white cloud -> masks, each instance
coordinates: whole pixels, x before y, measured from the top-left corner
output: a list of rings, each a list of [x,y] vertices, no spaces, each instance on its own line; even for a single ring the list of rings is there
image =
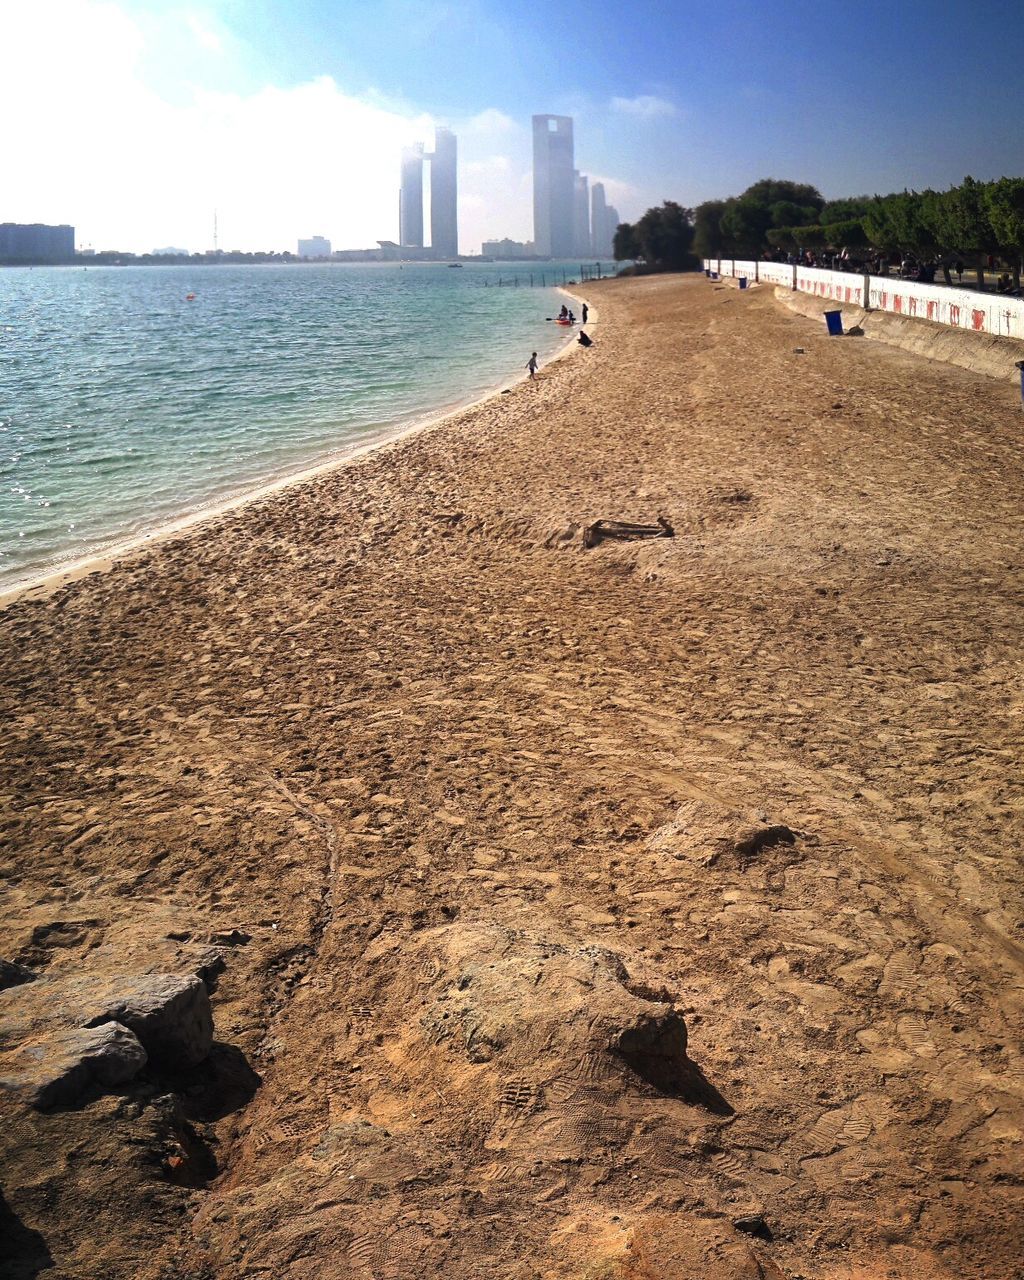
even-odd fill
[[[643,119],[651,119],[659,117],[669,117],[679,115],[678,109],[675,104],[665,99],[650,95],[640,95],[633,98],[613,97],[611,101],[611,107],[613,111]]]
[[[222,53],[224,46],[224,42],[220,33],[202,16],[196,13],[187,13],[183,15],[186,27],[198,45],[208,51],[215,53]]]
[[[623,210],[633,208],[642,198],[642,193],[635,187],[628,183],[601,175],[592,175],[590,179],[591,187],[596,182],[603,183],[607,203],[617,207],[622,215]]]
[[[489,108],[474,116],[465,122],[465,129],[471,132],[489,134],[499,134],[513,132],[522,128],[519,122],[501,111],[494,108]]]

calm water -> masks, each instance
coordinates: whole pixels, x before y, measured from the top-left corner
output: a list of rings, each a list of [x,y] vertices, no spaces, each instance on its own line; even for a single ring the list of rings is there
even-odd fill
[[[313,463],[338,455],[432,411],[469,400],[519,373],[532,350],[551,355],[565,336],[548,321],[563,300],[552,288],[496,288],[497,278],[528,280],[530,268],[480,264],[463,267],[373,264],[368,266],[9,269],[0,271],[0,586],[36,575],[62,562],[103,549]]]

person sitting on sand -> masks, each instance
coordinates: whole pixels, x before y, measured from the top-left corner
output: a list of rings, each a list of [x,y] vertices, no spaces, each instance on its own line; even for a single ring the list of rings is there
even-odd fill
[[[533,352],[525,368],[529,371],[529,376],[532,381],[535,377],[538,366],[537,352]]]
[[[593,340],[587,335],[585,331],[581,329],[578,338],[578,342],[581,346],[588,347],[593,346]]]

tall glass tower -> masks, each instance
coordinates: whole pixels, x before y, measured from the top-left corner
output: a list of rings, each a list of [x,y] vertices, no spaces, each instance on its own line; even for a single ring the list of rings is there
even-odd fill
[[[457,198],[457,139],[450,129],[438,126],[435,131],[435,146],[430,158],[430,203],[431,245],[438,258],[456,258],[458,253]]]
[[[534,239],[536,255],[558,258],[575,256],[574,218],[575,196],[573,122],[571,117],[548,115],[533,115]]]
[[[399,207],[399,243],[404,247],[422,248],[424,243],[423,210],[423,143],[403,149],[401,163],[401,181]]]

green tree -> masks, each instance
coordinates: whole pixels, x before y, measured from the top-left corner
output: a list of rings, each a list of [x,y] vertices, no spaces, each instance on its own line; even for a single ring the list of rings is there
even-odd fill
[[[1011,262],[1015,289],[1020,287],[1021,261],[1024,250],[1024,178],[1003,178],[985,185],[984,202],[992,232],[1000,250]]]
[[[768,178],[760,180],[749,187],[739,196],[739,200],[748,200],[756,204],[769,208],[779,202],[791,202],[801,207],[810,206],[814,211],[815,220],[824,202],[823,198],[817,188],[807,184],[801,184],[786,180]]]
[[[693,223],[693,211],[672,201],[665,201],[661,206],[648,209],[636,225],[636,232],[640,243],[641,255],[650,266],[666,270],[683,270],[693,265],[692,245],[694,232]]]
[[[766,242],[765,237],[772,224],[770,206],[742,196],[742,198],[728,201],[721,220],[721,227],[727,248],[733,253],[741,255],[750,254],[756,256],[761,252]]]
[[[766,240],[771,247],[792,250],[797,247],[797,236],[800,229],[795,227],[770,228],[766,233]]]
[[[864,195],[827,201],[821,209],[819,216],[821,224],[828,225],[843,221],[862,218],[870,206],[872,201],[870,196]]]
[[[719,258],[726,246],[721,228],[721,219],[727,204],[721,200],[711,200],[698,205],[694,211],[694,234],[692,248],[694,253],[701,259]]]
[[[979,289],[984,287],[984,259],[986,255],[998,252],[999,246],[997,237],[990,222],[985,194],[985,185],[967,176],[960,185],[942,194],[938,199],[935,215],[937,232],[945,248],[962,252],[974,258]]]
[[[858,248],[867,246],[867,237],[860,219],[854,218],[820,225],[820,230],[824,236],[826,246],[838,250],[845,248]]]
[[[784,200],[776,202],[770,206],[771,222],[772,227],[791,227],[814,224],[819,221],[818,210],[812,205],[806,205],[802,206],[793,201]]]
[[[635,260],[641,257],[641,250],[635,227],[631,224],[625,223],[619,223],[616,229],[613,240],[613,255],[616,261]]]
[[[641,260],[650,268],[656,270],[685,270],[698,265],[692,251],[694,231],[692,210],[672,201],[665,201],[662,205],[648,209],[636,224],[620,224],[615,234],[613,249],[616,260],[628,259]]]

